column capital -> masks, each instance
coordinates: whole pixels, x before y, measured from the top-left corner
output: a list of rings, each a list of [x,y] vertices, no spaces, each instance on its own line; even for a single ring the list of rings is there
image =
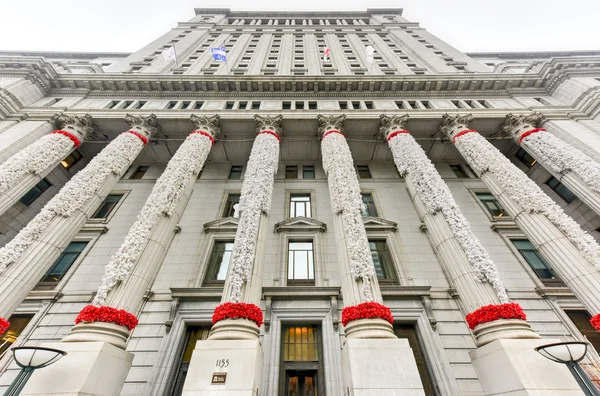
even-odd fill
[[[442,117],[442,123],[437,130],[447,137],[452,140],[456,134],[464,130],[470,130],[470,124],[473,120],[472,114],[462,115],[454,115],[444,114]]]
[[[192,114],[190,118],[191,123],[194,125],[195,130],[201,130],[208,133],[212,135],[213,138],[217,137],[220,133],[221,129],[219,124],[220,116],[219,115],[209,116],[197,116]]]
[[[255,115],[254,120],[257,126],[257,134],[267,130],[274,132],[281,137],[282,134],[282,122],[283,118],[282,115],[270,116],[265,116]]]
[[[125,121],[128,125],[130,129],[143,134],[148,138],[153,137],[151,136],[160,132],[160,127],[154,114],[147,116],[142,116],[127,114],[125,117]]]
[[[504,123],[501,125],[500,130],[510,136],[519,141],[523,133],[538,128],[543,121],[543,115],[537,111],[532,113],[523,115],[514,115],[510,112],[506,117]]]
[[[88,114],[81,116],[75,116],[62,113],[57,113],[52,117],[50,121],[54,126],[56,128],[60,130],[65,130],[76,135],[84,140],[105,140],[106,137],[99,133],[99,129],[93,122],[92,116]]]
[[[343,133],[344,132],[343,128],[343,124],[346,118],[345,114],[338,116],[325,116],[318,114],[317,118],[319,125],[318,132],[321,139],[325,133],[331,130],[337,130]]]
[[[406,130],[406,126],[408,122],[409,118],[409,114],[403,115],[387,116],[383,114],[380,117],[381,120],[380,125],[378,137],[384,140],[388,140],[391,134],[397,131]]]

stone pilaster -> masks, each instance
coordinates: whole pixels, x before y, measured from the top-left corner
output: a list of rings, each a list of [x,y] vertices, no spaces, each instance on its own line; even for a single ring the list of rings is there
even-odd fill
[[[600,287],[600,275],[598,271],[598,244],[569,217],[531,180],[505,157],[490,143],[475,131],[468,128],[473,116],[453,116],[445,115],[440,129],[452,142],[467,162],[481,178],[490,191],[513,218],[519,227],[536,247],[560,277],[579,299],[592,315],[600,313],[600,297],[597,292]]]
[[[109,144],[82,170],[75,175],[70,180],[26,227],[21,230],[17,236],[0,250],[0,316],[9,317],[55,261],[62,251],[79,231],[113,188],[141,151],[151,135],[158,130],[155,116],[143,117],[127,115],[126,120],[130,127],[128,131],[123,133]]]
[[[0,214],[4,213],[11,207],[26,193],[48,174],[74,149],[96,132],[97,128],[94,124],[90,115],[86,115],[82,117],[57,114],[51,120],[57,129],[21,150],[0,165]]]
[[[508,303],[509,299],[496,267],[488,253],[471,230],[470,226],[453,197],[449,189],[422,148],[410,134],[406,127],[409,116],[381,116],[380,136],[387,141],[399,172],[404,178],[408,190],[418,214],[426,227],[427,233],[451,286],[456,288],[464,316],[484,306]],[[514,319],[509,321],[504,320],[491,322],[475,327],[474,331],[479,346],[500,338],[539,338],[523,320]]]
[[[518,116],[508,114],[501,130],[513,137],[515,142],[519,145],[533,157],[556,178],[560,181],[580,199],[599,215],[600,213],[600,164],[576,148],[540,127],[544,117],[540,113],[536,112],[530,114]]]
[[[120,248],[107,265],[104,277],[92,304],[96,306],[106,306],[118,309],[137,315],[145,294],[152,286],[164,257],[174,236],[175,230],[191,194],[196,177],[203,167],[210,150],[219,131],[219,116],[207,117],[192,116],[191,120],[195,128],[179,148],[156,183],[150,195]],[[97,323],[80,323],[74,327],[65,341],[97,341]],[[102,334],[101,340],[106,340],[106,335]],[[125,344],[114,344],[124,348]]]

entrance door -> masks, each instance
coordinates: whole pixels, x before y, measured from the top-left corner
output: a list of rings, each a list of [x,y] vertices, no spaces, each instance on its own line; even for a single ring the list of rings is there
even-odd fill
[[[286,396],[318,396],[317,387],[317,370],[300,371],[288,370],[286,373]]]

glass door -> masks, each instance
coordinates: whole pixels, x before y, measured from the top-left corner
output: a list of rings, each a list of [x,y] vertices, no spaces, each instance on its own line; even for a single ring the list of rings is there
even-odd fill
[[[286,371],[286,396],[318,396],[317,385],[317,370],[303,371],[291,371]]]

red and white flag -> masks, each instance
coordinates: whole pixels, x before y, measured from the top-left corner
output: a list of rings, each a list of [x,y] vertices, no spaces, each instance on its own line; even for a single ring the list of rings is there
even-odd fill
[[[329,47],[325,47],[323,51],[323,60],[324,62],[328,60],[330,55],[330,49]]]

